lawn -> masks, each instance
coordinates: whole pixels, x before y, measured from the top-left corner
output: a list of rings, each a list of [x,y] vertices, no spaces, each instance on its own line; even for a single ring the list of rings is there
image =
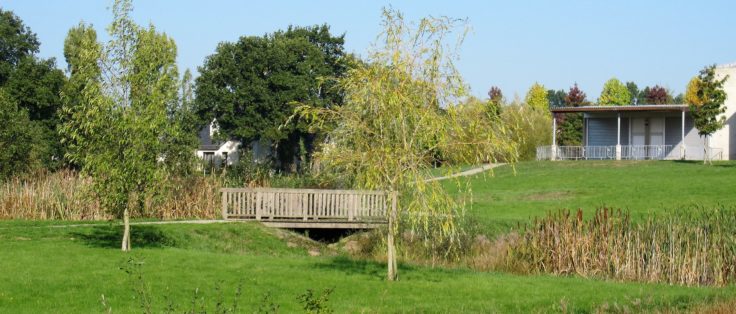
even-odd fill
[[[130,258],[142,263],[140,270],[153,298],[155,313],[163,310],[169,298],[174,304],[190,305],[194,289],[199,289],[198,297],[215,303],[218,285],[230,304],[238,285],[242,283],[243,291],[239,303],[246,312],[253,312],[262,302],[263,296],[268,293],[284,314],[301,309],[296,297],[309,289],[335,288],[327,303],[338,312],[555,312],[564,307],[573,312],[589,312],[602,307],[626,306],[632,310],[650,311],[656,308],[683,308],[717,299],[736,297],[736,288],[702,288],[608,281],[576,277],[530,276],[401,265],[398,283],[384,281],[385,266],[379,263],[351,260],[323,244],[314,242],[289,232],[266,228],[254,223],[145,225],[133,227],[133,253],[119,252],[120,227],[112,224],[58,228],[50,226],[61,222],[0,221],[0,313],[81,313],[102,311],[102,294],[114,312],[141,312],[134,291],[135,279],[121,269],[130,268]],[[528,162],[518,164],[515,169],[505,166],[494,169],[494,176],[478,175],[470,177],[475,201],[468,216],[482,222],[480,226],[488,229],[515,224],[560,208],[582,208],[589,212],[600,206],[628,209],[640,216],[674,208],[736,203],[736,163],[721,163],[708,167],[697,163],[662,161],[630,162],[600,161]]]
[[[587,311],[608,304],[647,309],[664,306],[684,307],[695,303],[733,295],[733,289],[695,288],[660,285],[610,282],[571,277],[527,276],[405,266],[400,268],[400,282],[392,283],[384,281],[384,266],[373,262],[355,261],[336,255],[308,256],[306,247],[286,244],[295,239],[281,239],[272,231],[251,223],[186,225],[137,226],[133,228],[134,251],[128,255],[118,251],[119,226],[105,226],[65,228],[31,228],[0,222],[0,270],[0,311],[11,313],[35,313],[42,311],[61,313],[97,312],[103,309],[100,300],[103,294],[114,312],[140,312],[132,289],[135,281],[122,270],[130,257],[143,262],[141,272],[154,298],[154,309],[162,310],[166,305],[164,296],[185,307],[191,302],[194,288],[201,290],[199,296],[214,302],[218,282],[229,304],[238,284],[243,283],[243,293],[239,303],[244,309],[256,309],[265,293],[270,293],[282,312],[292,312],[300,309],[296,296],[310,289],[335,288],[328,304],[338,312],[545,312],[559,310],[561,303],[574,311]]]
[[[695,209],[699,206],[730,205],[736,204],[736,162],[717,162],[712,166],[705,166],[700,162],[666,161],[548,161],[543,162],[525,162],[517,164],[515,168],[504,166],[494,169],[492,176],[487,173],[470,177],[470,183],[472,188],[473,206],[469,210],[469,216],[479,220],[481,224],[490,228],[500,225],[514,225],[559,209],[583,209],[587,216],[597,208],[604,207],[629,210],[636,219],[647,215],[661,213],[667,209]],[[448,189],[455,190],[454,184],[447,182]]]

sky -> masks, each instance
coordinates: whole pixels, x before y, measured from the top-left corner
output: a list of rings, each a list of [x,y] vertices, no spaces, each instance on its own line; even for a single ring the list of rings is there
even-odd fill
[[[446,16],[456,18],[467,18],[472,29],[461,48],[456,65],[476,97],[484,97],[491,86],[499,86],[510,101],[516,94],[523,98],[530,86],[537,81],[549,89],[568,89],[576,82],[593,102],[598,96],[604,82],[612,77],[625,81],[635,81],[641,88],[658,84],[678,93],[683,92],[690,78],[706,65],[736,62],[736,1],[461,1],[346,1],[314,0],[310,1],[166,0],[135,0],[133,17],[140,24],[153,24],[173,38],[178,46],[178,62],[181,70],[188,68],[195,71],[215,49],[218,43],[236,41],[241,36],[258,36],[294,25],[303,26],[328,23],[333,34],[345,34],[347,51],[364,56],[381,31],[381,8],[391,7],[404,13],[406,19],[414,21],[427,16]],[[37,34],[41,43],[39,56],[56,58],[59,68],[66,68],[63,58],[63,42],[68,30],[82,21],[93,24],[100,34],[111,21],[110,0],[0,0],[0,8],[13,11]]]

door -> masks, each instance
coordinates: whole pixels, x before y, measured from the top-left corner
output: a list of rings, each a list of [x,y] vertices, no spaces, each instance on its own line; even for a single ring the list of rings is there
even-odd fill
[[[647,152],[647,157],[651,159],[663,159],[665,156],[664,144],[665,134],[665,124],[664,117],[657,117],[653,118],[649,118],[649,148]]]
[[[642,159],[646,157],[646,152],[644,148],[647,142],[646,131],[646,126],[647,122],[645,118],[631,118],[631,145],[629,148],[629,156],[625,156],[634,159]]]

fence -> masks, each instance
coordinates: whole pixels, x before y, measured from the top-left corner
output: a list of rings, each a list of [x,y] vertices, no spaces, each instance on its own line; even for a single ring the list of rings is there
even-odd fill
[[[552,146],[541,146],[537,148],[537,160],[569,160],[592,159],[617,159],[616,146],[556,146],[554,151]],[[673,145],[629,145],[625,146],[621,146],[621,159],[662,159],[673,158],[670,153],[673,151]]]

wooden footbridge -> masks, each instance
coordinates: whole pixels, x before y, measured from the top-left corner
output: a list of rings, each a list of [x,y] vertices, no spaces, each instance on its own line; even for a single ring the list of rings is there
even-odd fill
[[[259,221],[268,226],[283,228],[319,228],[342,229],[364,229],[375,228],[386,223],[386,211],[396,207],[396,193],[377,191],[302,189],[251,188],[222,188],[222,215],[224,220],[242,220]]]

